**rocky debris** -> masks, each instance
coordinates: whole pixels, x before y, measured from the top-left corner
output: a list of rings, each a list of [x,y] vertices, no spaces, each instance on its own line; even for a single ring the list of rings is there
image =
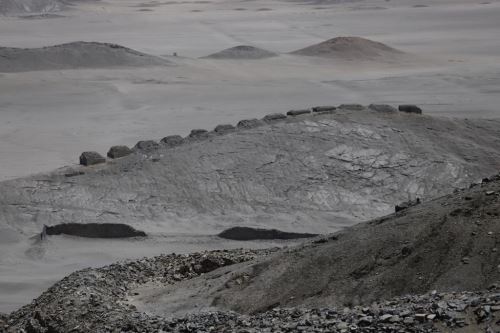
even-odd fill
[[[109,150],[107,154],[108,157],[113,159],[123,157],[131,154],[134,152],[128,147],[123,145],[119,145],[117,146],[112,146]]]
[[[400,112],[418,114],[422,114],[422,109],[419,107],[415,105],[399,105],[398,109],[399,109]]]
[[[296,55],[332,58],[351,61],[370,60],[376,60],[385,61],[389,59],[393,60],[402,58],[406,53],[388,46],[384,44],[360,37],[336,37],[320,43],[292,52],[291,53]]]
[[[237,128],[241,128],[248,129],[257,127],[261,126],[265,124],[262,120],[256,119],[245,119],[247,120],[242,120],[237,123]]]
[[[317,236],[317,234],[303,233],[286,232],[275,229],[267,229],[244,227],[232,227],[220,233],[218,236],[222,238],[236,240],[251,240],[274,239],[290,239],[309,238]]]
[[[10,333],[27,332],[49,332],[54,333],[77,332],[156,332],[162,329],[169,331],[166,319],[147,315],[139,312],[132,306],[127,303],[127,299],[133,295],[133,291],[137,286],[149,283],[171,284],[198,276],[216,268],[246,261],[273,253],[278,249],[258,250],[239,250],[210,251],[185,255],[171,254],[131,261],[117,263],[101,268],[94,269],[90,268],[73,273],[54,285],[31,303],[10,314],[6,331]]]
[[[400,211],[404,210],[417,205],[421,203],[420,198],[416,198],[415,200],[409,200],[401,203],[395,206],[395,211],[396,213]]]
[[[60,234],[91,238],[118,238],[141,237],[145,237],[146,233],[142,231],[139,231],[130,226],[125,224],[111,223],[67,223],[50,226],[44,226],[44,229],[42,233],[42,239],[44,235],[62,235]]]
[[[311,111],[310,109],[304,109],[300,110],[291,110],[286,113],[287,116],[296,116],[304,114],[308,114],[312,112]]]
[[[336,110],[337,108],[334,106],[316,106],[311,108],[313,112],[331,112]]]
[[[105,163],[105,158],[97,152],[93,151],[86,151],[88,152],[84,152],[80,155],[79,160],[81,165],[88,166],[98,164]]]
[[[365,107],[363,105],[359,104],[343,104],[339,106],[339,109],[341,109],[353,111],[360,111],[365,109]]]
[[[443,293],[435,293],[416,296],[406,296],[378,302],[373,305],[338,308],[332,307],[312,308],[286,308],[276,307],[264,312],[251,315],[242,315],[235,312],[208,311],[171,319],[166,322],[166,326],[173,332],[184,332],[188,331],[205,332],[239,332],[243,333],[272,332],[337,332],[341,333],[356,332],[364,333],[373,332],[389,332],[393,333],[402,332],[425,333],[433,332],[456,331],[462,328],[470,330],[466,332],[498,332],[500,314],[492,309],[497,308],[500,301],[500,294],[496,292],[485,292]]]
[[[204,129],[192,129],[188,137],[192,139],[199,139],[208,137],[208,131]]]
[[[279,113],[272,113],[274,114],[269,114],[263,117],[262,120],[265,122],[271,122],[275,121],[282,120],[286,119],[286,115]]]
[[[121,66],[128,67],[163,66],[170,64],[167,60],[154,56],[146,54],[115,44],[77,41],[71,43],[39,48],[20,48],[0,47],[0,72],[20,72],[44,70],[76,69],[85,68],[105,68]],[[46,2],[51,0],[38,0],[35,2]]]
[[[147,152],[153,151],[159,148],[160,145],[155,141],[153,140],[144,140],[137,142],[133,149],[137,150]]]
[[[233,125],[229,124],[222,124],[215,127],[214,132],[218,133],[219,134],[224,134],[229,132],[233,132],[236,128]]]
[[[176,294],[186,294],[186,302],[166,295],[160,299],[166,304],[177,299],[176,306],[180,308],[199,303],[247,314],[264,311],[279,304],[280,307],[315,307],[369,304],[376,301],[411,294],[421,294],[436,290],[452,290],[457,292],[477,290],[485,290],[500,280],[500,254],[497,243],[500,230],[498,219],[500,196],[486,196],[485,191],[500,191],[500,179],[469,189],[463,189],[442,197],[421,203],[417,209],[408,209],[403,213],[393,214],[353,226],[336,233],[316,239],[294,248],[284,250],[271,257],[225,270],[224,275],[216,272],[192,280],[176,287]],[[244,287],[232,282],[233,276],[245,276]],[[162,294],[161,290],[150,296],[148,307],[160,306],[154,302],[155,295]],[[465,195],[472,199],[464,202]],[[424,320],[428,317],[420,317],[416,320]]]
[[[205,58],[220,59],[261,59],[273,57],[277,56],[277,54],[273,52],[252,46],[244,45],[241,45],[223,50],[205,57]]]
[[[160,142],[161,143],[169,147],[172,147],[181,145],[184,141],[184,139],[179,135],[171,135],[163,138]]]
[[[384,104],[370,104],[369,107],[369,109],[379,112],[392,113],[398,112],[397,111],[397,109],[390,105]]]
[[[7,325],[8,316],[6,314],[0,313],[0,332],[3,332],[5,325]]]

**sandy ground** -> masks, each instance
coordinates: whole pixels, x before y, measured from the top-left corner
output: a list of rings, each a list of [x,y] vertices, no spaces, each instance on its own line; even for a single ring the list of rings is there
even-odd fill
[[[110,0],[95,2],[85,2],[59,14],[64,16],[48,19],[28,19],[13,17],[0,17],[0,38],[2,46],[23,47],[38,47],[79,40],[117,43],[150,54],[167,57],[176,65],[167,67],[103,70],[71,70],[0,74],[0,181],[75,163],[82,150],[96,150],[104,154],[112,144],[132,144],[141,139],[158,139],[171,134],[186,134],[191,128],[211,128],[220,123],[234,123],[240,119],[314,105],[351,103],[416,103],[422,105],[425,112],[458,117],[500,117],[500,44],[496,42],[499,34],[500,1],[462,0],[422,1],[413,0],[344,2],[332,0],[300,1],[252,0],[179,1],[153,2]],[[239,247],[241,243],[191,236],[157,236],[145,242],[123,241],[91,241],[57,236],[44,245],[35,244],[25,253],[28,244],[12,235],[0,234],[0,311],[7,312],[29,301],[56,280],[77,269],[109,263],[116,260],[168,252],[187,252],[205,249]],[[196,59],[238,44],[249,44],[279,53],[285,53],[335,37],[347,35],[363,36],[419,56],[413,63],[375,63],[342,62],[283,54],[278,57],[253,61]],[[274,244],[258,242],[244,245],[258,247]],[[180,57],[169,57],[175,51]]]
[[[372,0],[336,4],[334,0],[315,3],[276,1],[200,1],[166,2],[112,1],[86,2],[60,14],[65,17],[45,19],[0,18],[2,46],[35,47],[80,40],[118,43],[154,55],[170,55],[176,51],[180,57],[172,59],[177,65],[160,68],[101,70],[74,70],[0,74],[0,181],[75,163],[81,151],[91,149],[104,153],[113,144],[133,144],[141,139],[159,138],[171,134],[185,134],[192,128],[210,128],[218,124],[290,109],[321,104],[336,104],[354,102],[419,103],[429,112],[462,117],[496,117],[500,115],[500,46],[493,42],[499,34],[500,2],[443,1],[426,3],[427,7],[419,7],[420,1],[389,2]],[[275,52],[288,52],[341,35],[358,35],[376,40],[421,57],[414,62],[380,64],[336,61],[287,55],[274,58],[250,61],[195,59],[238,44],[250,44]]]

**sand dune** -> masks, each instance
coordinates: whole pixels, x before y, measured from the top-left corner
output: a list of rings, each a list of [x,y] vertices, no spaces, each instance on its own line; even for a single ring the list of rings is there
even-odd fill
[[[149,55],[115,44],[91,42],[73,42],[54,46],[39,48],[28,49],[0,47],[0,72],[18,72],[42,70],[48,70],[65,69],[115,67],[158,66],[168,64],[168,61],[154,56]]]
[[[252,46],[243,45],[239,45],[231,48],[226,49],[216,53],[207,56],[204,58],[221,59],[260,59],[274,57],[278,55],[276,53],[259,48]]]
[[[313,56],[331,58],[336,58],[346,60],[386,60],[404,56],[406,53],[388,46],[382,43],[359,37],[336,37],[320,43],[291,52],[291,54],[307,56]]]

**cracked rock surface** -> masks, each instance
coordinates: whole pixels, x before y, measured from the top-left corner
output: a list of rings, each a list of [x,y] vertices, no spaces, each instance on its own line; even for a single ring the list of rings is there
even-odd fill
[[[92,167],[66,167],[49,174],[42,174],[0,183],[0,223],[2,227],[29,235],[40,232],[42,226],[67,222],[82,223],[89,222],[126,223],[148,232],[151,225],[173,232],[192,232],[214,234],[232,226],[247,226],[279,229],[285,231],[319,233],[333,232],[346,225],[391,213],[395,204],[418,197],[424,200],[464,186],[494,172],[500,163],[500,123],[496,120],[460,120],[399,113],[383,113],[370,110],[347,110],[342,108],[328,113],[315,113],[278,120],[268,124],[260,122],[253,128],[240,128],[220,136],[210,132],[202,138],[186,140],[175,148],[161,143],[149,150],[137,150],[131,155]]]

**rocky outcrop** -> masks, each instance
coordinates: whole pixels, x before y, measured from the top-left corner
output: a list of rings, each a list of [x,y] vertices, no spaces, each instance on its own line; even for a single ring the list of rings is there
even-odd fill
[[[88,166],[105,163],[105,158],[97,152],[93,151],[88,151],[82,153],[79,158],[79,161],[81,165]]]
[[[415,105],[399,105],[398,109],[399,109],[400,112],[418,114],[422,114],[422,109],[419,107]]]
[[[81,237],[94,238],[118,238],[141,237],[146,237],[146,232],[136,230],[130,226],[125,224],[111,223],[66,223],[50,226],[44,226],[44,229],[42,233],[42,239],[44,235],[60,235],[62,234]]]
[[[117,146],[112,146],[109,150],[107,154],[108,157],[113,159],[123,157],[131,154],[134,152],[128,147],[123,145],[119,145]]]
[[[303,233],[286,232],[275,229],[267,229],[244,227],[234,227],[223,231],[218,236],[222,238],[234,240],[243,240],[241,241],[250,240],[274,239],[278,239],[285,240],[290,239],[309,238],[317,236],[317,234]]]

